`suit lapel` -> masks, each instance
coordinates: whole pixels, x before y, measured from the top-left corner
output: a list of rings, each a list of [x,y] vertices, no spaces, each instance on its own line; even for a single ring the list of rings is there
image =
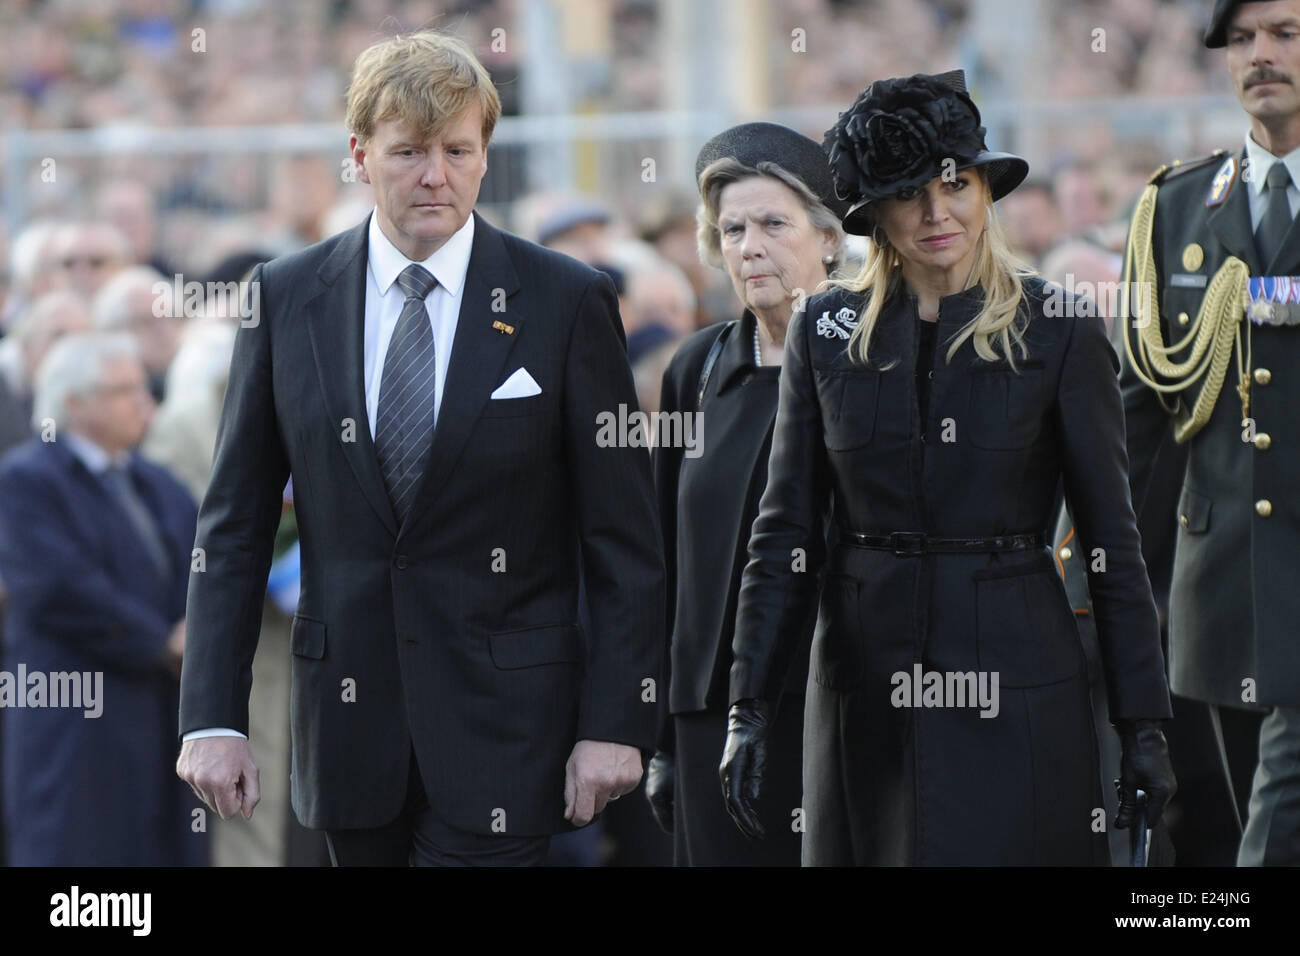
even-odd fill
[[[513,295],[519,288],[518,278],[499,232],[475,212],[475,231],[462,300],[429,460],[404,528],[412,526],[446,482],[483,407],[500,381],[506,360],[522,332],[525,319],[516,302],[509,302],[504,311],[494,311],[493,304]],[[511,335],[493,328],[493,321],[506,322],[515,329]]]
[[[1259,261],[1251,225],[1248,192],[1251,184],[1243,182],[1239,173],[1226,199],[1209,217],[1208,222],[1212,230],[1229,253],[1247,263],[1251,275],[1261,275],[1264,266]],[[1237,159],[1239,170],[1244,156]]]
[[[344,235],[317,272],[322,286],[304,303],[313,353],[330,422],[342,432],[344,419],[354,421],[354,441],[341,441],[343,453],[372,509],[392,534],[397,535],[398,527],[378,464],[366,410],[364,379],[364,343],[366,279],[369,218]]]

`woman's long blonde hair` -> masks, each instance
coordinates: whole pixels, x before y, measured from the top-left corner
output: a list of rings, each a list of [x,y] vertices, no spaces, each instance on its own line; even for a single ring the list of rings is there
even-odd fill
[[[991,362],[1004,358],[1015,369],[1013,346],[1018,347],[1022,360],[1030,354],[1023,338],[1030,314],[1020,307],[1023,294],[1023,278],[1034,275],[1033,270],[1012,252],[990,203],[986,203],[986,224],[978,242],[972,277],[986,291],[982,310],[952,338],[945,357],[949,361],[967,339],[972,339],[977,356]],[[896,291],[902,281],[900,253],[890,244],[875,237],[883,235],[877,227],[865,261],[856,275],[846,279],[832,279],[828,284],[856,293],[867,293],[865,307],[846,347],[854,359],[866,364],[872,335],[885,303]],[[980,179],[987,197],[989,188],[984,171],[979,168]],[[882,367],[892,368],[897,359]]]

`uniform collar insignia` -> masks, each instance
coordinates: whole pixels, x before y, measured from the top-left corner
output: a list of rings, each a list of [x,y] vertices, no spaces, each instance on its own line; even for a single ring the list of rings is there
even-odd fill
[[[1237,169],[1237,157],[1229,156],[1220,167],[1213,180],[1205,201],[1206,208],[1219,206],[1225,201],[1236,179]]]

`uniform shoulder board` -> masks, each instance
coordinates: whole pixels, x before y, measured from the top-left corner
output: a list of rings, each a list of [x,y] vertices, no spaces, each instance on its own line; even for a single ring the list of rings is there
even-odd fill
[[[1212,154],[1195,159],[1186,161],[1176,160],[1169,164],[1164,164],[1157,169],[1148,180],[1148,184],[1159,184],[1169,179],[1181,174],[1219,160],[1228,154],[1225,149],[1216,149]]]

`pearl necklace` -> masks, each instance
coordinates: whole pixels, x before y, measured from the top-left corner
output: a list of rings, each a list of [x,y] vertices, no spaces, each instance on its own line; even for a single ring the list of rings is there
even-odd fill
[[[762,367],[763,363],[762,361],[760,341],[758,327],[756,322],[754,333],[754,358],[756,367]]]

